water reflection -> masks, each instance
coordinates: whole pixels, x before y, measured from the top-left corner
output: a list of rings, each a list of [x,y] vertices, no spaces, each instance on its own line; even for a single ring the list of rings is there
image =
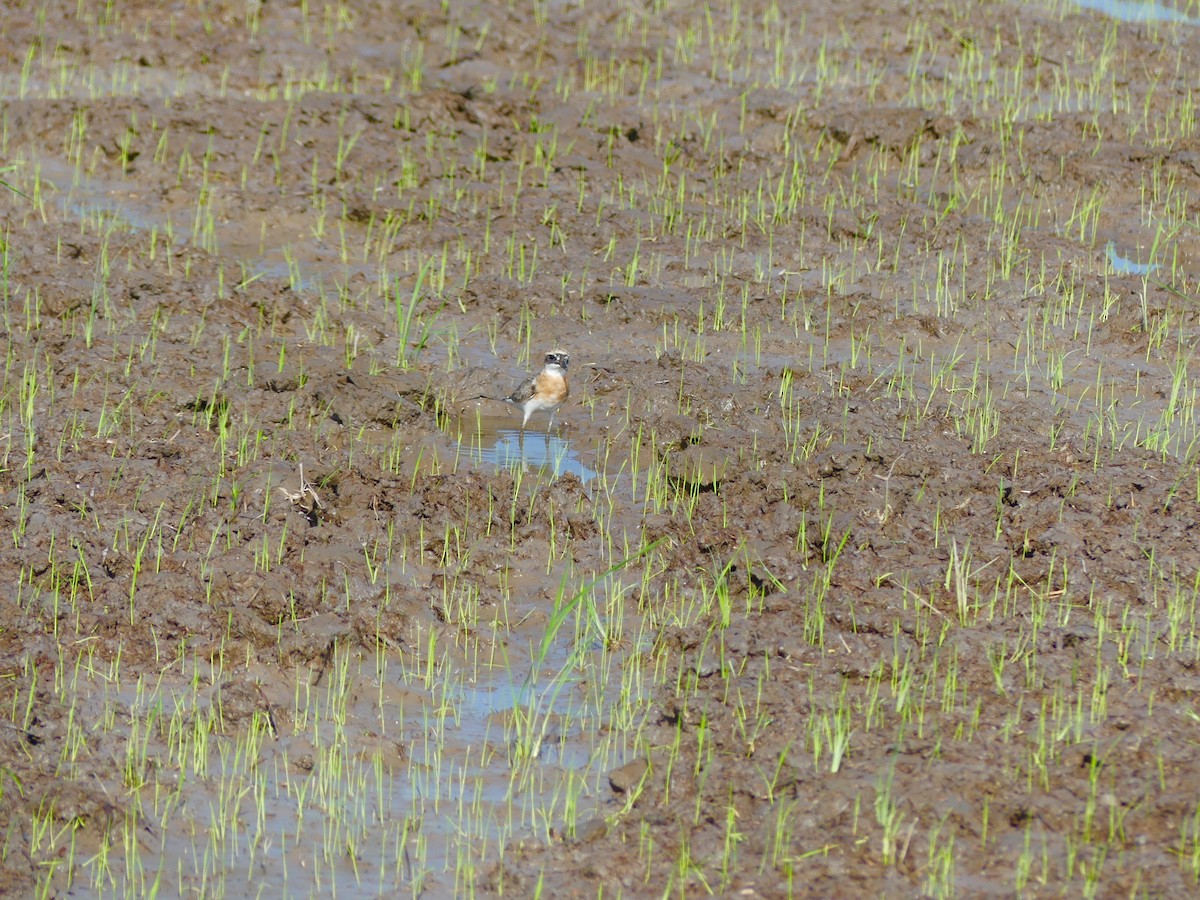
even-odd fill
[[[274,211],[247,211],[234,216],[222,211],[205,230],[197,231],[193,209],[185,206],[164,204],[161,197],[145,194],[129,181],[86,175],[79,169],[51,156],[40,157],[35,174],[56,187],[58,208],[68,217],[86,221],[98,214],[134,232],[156,232],[179,247],[191,243],[214,255],[228,256],[238,263],[240,276],[235,283],[247,284],[259,278],[286,279],[294,291],[306,290],[322,295],[330,281],[334,284],[355,274],[370,278],[383,272],[371,265],[351,263],[319,243],[302,240],[291,242],[284,238],[305,231],[293,222],[284,223]]]
[[[1121,21],[1136,22],[1163,21],[1196,24],[1200,21],[1183,11],[1148,0],[1073,0],[1078,6],[1099,12]]]
[[[1114,242],[1110,241],[1106,244],[1105,251],[1107,259],[1114,273],[1124,275],[1149,275],[1156,269],[1157,265],[1138,263],[1120,255],[1117,251]]]
[[[533,430],[523,432],[518,429],[490,427],[486,419],[478,418],[470,431],[464,430],[459,439],[459,448],[472,462],[504,468],[514,471],[532,471],[550,475],[556,478],[571,472],[586,484],[599,474],[583,463],[568,440],[556,434]]]

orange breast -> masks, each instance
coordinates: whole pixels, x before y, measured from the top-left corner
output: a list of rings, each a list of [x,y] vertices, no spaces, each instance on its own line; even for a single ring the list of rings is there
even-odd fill
[[[567,398],[569,391],[566,379],[558,375],[542,371],[537,377],[537,394],[543,401],[552,403],[559,404]]]

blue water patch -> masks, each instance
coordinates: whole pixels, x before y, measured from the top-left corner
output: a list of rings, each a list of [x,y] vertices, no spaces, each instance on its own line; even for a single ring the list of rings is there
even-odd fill
[[[566,439],[546,432],[500,429],[490,435],[477,433],[463,436],[460,447],[473,461],[517,471],[532,470],[547,473],[556,478],[569,473],[576,475],[585,484],[599,474],[584,464]]]
[[[1105,245],[1105,254],[1110,266],[1116,274],[1125,275],[1149,275],[1157,269],[1157,265],[1146,263],[1138,263],[1120,255],[1117,251],[1114,242],[1110,241]]]
[[[1140,2],[1140,0],[1073,0],[1079,7],[1096,11],[1121,21],[1132,22],[1172,22],[1188,24],[1200,24],[1200,20],[1177,9],[1154,2]]]

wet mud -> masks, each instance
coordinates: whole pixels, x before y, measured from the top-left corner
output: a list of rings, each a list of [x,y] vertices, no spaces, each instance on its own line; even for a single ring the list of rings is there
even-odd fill
[[[3,17],[3,375],[0,427],[0,894],[392,896],[1186,896],[1200,881],[1197,394],[1200,150],[1195,121],[1196,10],[1157,18],[1057,4],[846,4],[796,9],[755,1],[724,9],[688,4],[179,4],[27,4]],[[549,430],[498,402],[554,346],[570,352],[571,395]]]

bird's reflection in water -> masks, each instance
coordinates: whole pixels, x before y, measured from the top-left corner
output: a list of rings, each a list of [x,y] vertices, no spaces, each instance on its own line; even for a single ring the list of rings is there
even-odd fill
[[[472,461],[515,470],[532,470],[545,472],[557,477],[570,473],[586,483],[597,476],[597,472],[583,464],[567,439],[550,433],[535,430],[495,429],[479,428],[462,434],[459,443],[460,448]]]

